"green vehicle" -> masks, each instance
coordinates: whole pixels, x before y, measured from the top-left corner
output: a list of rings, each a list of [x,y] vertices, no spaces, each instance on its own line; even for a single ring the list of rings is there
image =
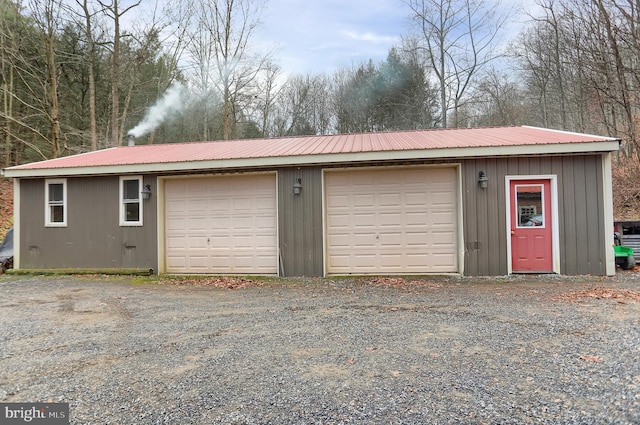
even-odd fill
[[[614,244],[615,261],[616,265],[621,267],[624,270],[634,269],[636,263],[634,256],[634,252],[632,248],[623,246],[621,245],[621,241],[619,236],[616,232],[614,235],[615,246]]]

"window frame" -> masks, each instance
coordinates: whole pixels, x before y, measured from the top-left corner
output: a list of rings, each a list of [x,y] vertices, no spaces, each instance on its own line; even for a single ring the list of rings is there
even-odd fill
[[[67,203],[67,179],[45,179],[45,227],[67,227],[67,210],[68,208]],[[63,197],[62,202],[50,200],[50,185],[54,185],[61,184],[63,191]],[[63,209],[63,222],[58,222],[52,221],[51,207],[61,205]]]
[[[120,176],[119,181],[119,225],[124,227],[135,226],[143,226],[143,201],[141,192],[143,187],[143,177],[138,175],[139,176]],[[137,200],[139,216],[137,221],[126,221],[126,204],[137,203],[132,200],[128,200],[124,199],[124,181],[138,180]]]
[[[532,226],[527,226],[523,225],[520,221],[521,213],[521,205],[519,204],[518,193],[518,188],[522,186],[526,187],[539,186],[540,188],[540,199],[541,213],[543,217],[542,224],[543,225],[534,227],[541,229],[547,227],[547,218],[545,212],[545,188],[544,184],[536,183],[532,184],[516,184],[515,186],[516,206],[519,214],[518,219],[516,223],[516,228],[521,229],[526,229]],[[522,205],[522,207],[528,208],[532,207],[537,210],[537,207],[533,204]],[[537,213],[533,215],[539,215]]]

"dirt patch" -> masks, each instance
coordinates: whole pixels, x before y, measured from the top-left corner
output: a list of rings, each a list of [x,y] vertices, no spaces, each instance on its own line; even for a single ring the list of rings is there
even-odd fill
[[[6,233],[13,225],[13,182],[10,180],[0,178],[0,243]]]
[[[623,289],[606,287],[595,287],[588,289],[564,293],[553,298],[555,300],[569,302],[581,302],[587,299],[610,299],[615,300],[620,303],[627,302],[640,302],[640,290]]]

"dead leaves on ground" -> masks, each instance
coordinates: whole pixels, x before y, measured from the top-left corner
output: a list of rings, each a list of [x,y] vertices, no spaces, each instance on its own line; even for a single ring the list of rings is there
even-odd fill
[[[0,179],[0,243],[6,233],[12,225],[13,211],[13,184],[11,180]]]
[[[579,357],[579,358],[584,361],[589,362],[599,363],[603,362],[603,358],[601,356],[587,355],[583,355]]]
[[[381,286],[403,287],[412,286],[416,286],[432,288],[438,288],[443,287],[442,283],[433,281],[418,279],[409,279],[401,277],[374,277],[366,280],[366,285]]]
[[[239,289],[262,286],[264,282],[248,278],[240,277],[232,277],[221,276],[217,277],[169,277],[160,279],[159,283],[164,284],[200,287],[211,287],[225,289]]]
[[[555,300],[567,302],[581,302],[584,298],[599,299],[610,299],[615,300],[619,303],[634,302],[640,302],[640,291],[627,289],[622,289],[603,287],[596,287],[578,291],[564,293],[554,298]]]

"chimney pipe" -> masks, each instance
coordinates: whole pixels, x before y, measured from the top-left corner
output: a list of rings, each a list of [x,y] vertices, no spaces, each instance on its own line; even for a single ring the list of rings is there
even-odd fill
[[[128,136],[128,146],[135,146],[135,136],[131,133],[129,133]]]

